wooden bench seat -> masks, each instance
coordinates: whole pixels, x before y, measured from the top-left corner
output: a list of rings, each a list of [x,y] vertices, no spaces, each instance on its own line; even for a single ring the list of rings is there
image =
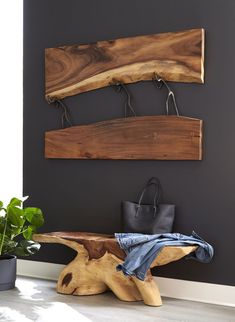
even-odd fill
[[[74,260],[67,265],[62,271],[57,282],[57,292],[62,294],[83,295],[89,295],[98,294],[110,290],[121,300],[126,301],[139,301],[143,300],[145,304],[153,306],[160,306],[162,303],[160,294],[157,286],[149,270],[144,282],[134,277],[127,277],[121,272],[116,272],[116,266],[124,261],[126,255],[119,245],[117,241],[113,235],[89,233],[83,232],[51,232],[53,233],[35,234],[33,236],[34,241],[49,243],[57,243],[65,245],[73,249],[78,253]],[[168,246],[163,248],[161,252],[153,262],[151,267],[161,266],[180,259],[195,250],[198,246],[184,246],[182,247]]]

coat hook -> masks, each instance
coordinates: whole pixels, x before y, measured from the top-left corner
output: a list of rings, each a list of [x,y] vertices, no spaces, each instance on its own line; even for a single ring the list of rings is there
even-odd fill
[[[163,85],[165,85],[168,91],[168,95],[166,101],[166,114],[169,115],[169,101],[171,97],[173,104],[177,117],[178,116],[180,115],[179,112],[175,97],[174,93],[173,92],[169,86],[163,78],[159,77],[157,73],[154,73],[153,77],[152,79],[154,84],[156,88],[161,89]]]
[[[117,92],[121,92],[123,89],[127,97],[126,99],[125,106],[125,117],[127,117],[127,108],[129,108],[133,115],[136,116],[136,113],[131,103],[131,95],[125,84],[119,81],[114,80],[111,84],[110,82],[110,84],[112,87],[113,85]]]

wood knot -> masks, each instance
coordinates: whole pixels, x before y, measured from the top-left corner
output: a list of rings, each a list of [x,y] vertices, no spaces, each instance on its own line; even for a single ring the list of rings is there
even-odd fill
[[[65,284],[66,288],[72,279],[72,273],[67,273],[64,277],[62,281],[62,286],[64,286]]]

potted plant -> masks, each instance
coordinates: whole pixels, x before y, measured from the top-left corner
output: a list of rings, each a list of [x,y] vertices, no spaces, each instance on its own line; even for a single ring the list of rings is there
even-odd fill
[[[35,233],[39,227],[43,225],[44,219],[41,209],[33,207],[29,207],[23,208],[22,201],[16,198],[12,198],[9,204],[5,208],[2,202],[0,200],[0,290],[14,289],[16,277],[16,256],[27,256],[36,253],[40,248],[40,244],[31,240],[33,233]]]

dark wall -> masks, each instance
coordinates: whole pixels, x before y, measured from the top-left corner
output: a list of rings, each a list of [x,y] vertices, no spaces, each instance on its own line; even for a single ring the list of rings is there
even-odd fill
[[[212,263],[206,265],[192,261],[180,261],[158,269],[156,273],[161,276],[222,284],[235,285],[235,264],[234,260],[235,240],[235,181],[234,177],[235,155],[234,141],[235,135],[235,98],[235,43],[234,39],[235,21],[235,0],[163,0],[121,0],[117,1],[103,0],[43,0],[37,1],[25,0],[24,14],[24,195],[30,195],[29,204],[41,207],[45,213],[46,221],[43,231],[73,230],[99,232],[116,232],[120,230],[120,200],[134,200],[146,180],[153,175],[159,176],[164,188],[164,201],[175,203],[177,207],[175,231],[187,234],[194,230],[215,247],[215,256]],[[53,106],[49,106],[44,98],[44,48],[70,44],[87,43],[115,38],[188,29],[202,27],[206,29],[205,85],[172,83],[172,87],[175,91],[181,113],[186,116],[198,117],[204,120],[204,161],[130,161],[92,160],[45,160],[44,155],[44,131],[60,128],[60,114]],[[102,120],[116,118],[123,115],[123,99],[110,87],[67,98],[75,124],[86,124]],[[164,113],[165,92],[156,91],[150,81],[128,86],[135,99],[133,103],[138,114],[147,115]],[[41,251],[32,260],[60,263],[66,263],[73,255],[72,251],[60,245],[43,245]]]

